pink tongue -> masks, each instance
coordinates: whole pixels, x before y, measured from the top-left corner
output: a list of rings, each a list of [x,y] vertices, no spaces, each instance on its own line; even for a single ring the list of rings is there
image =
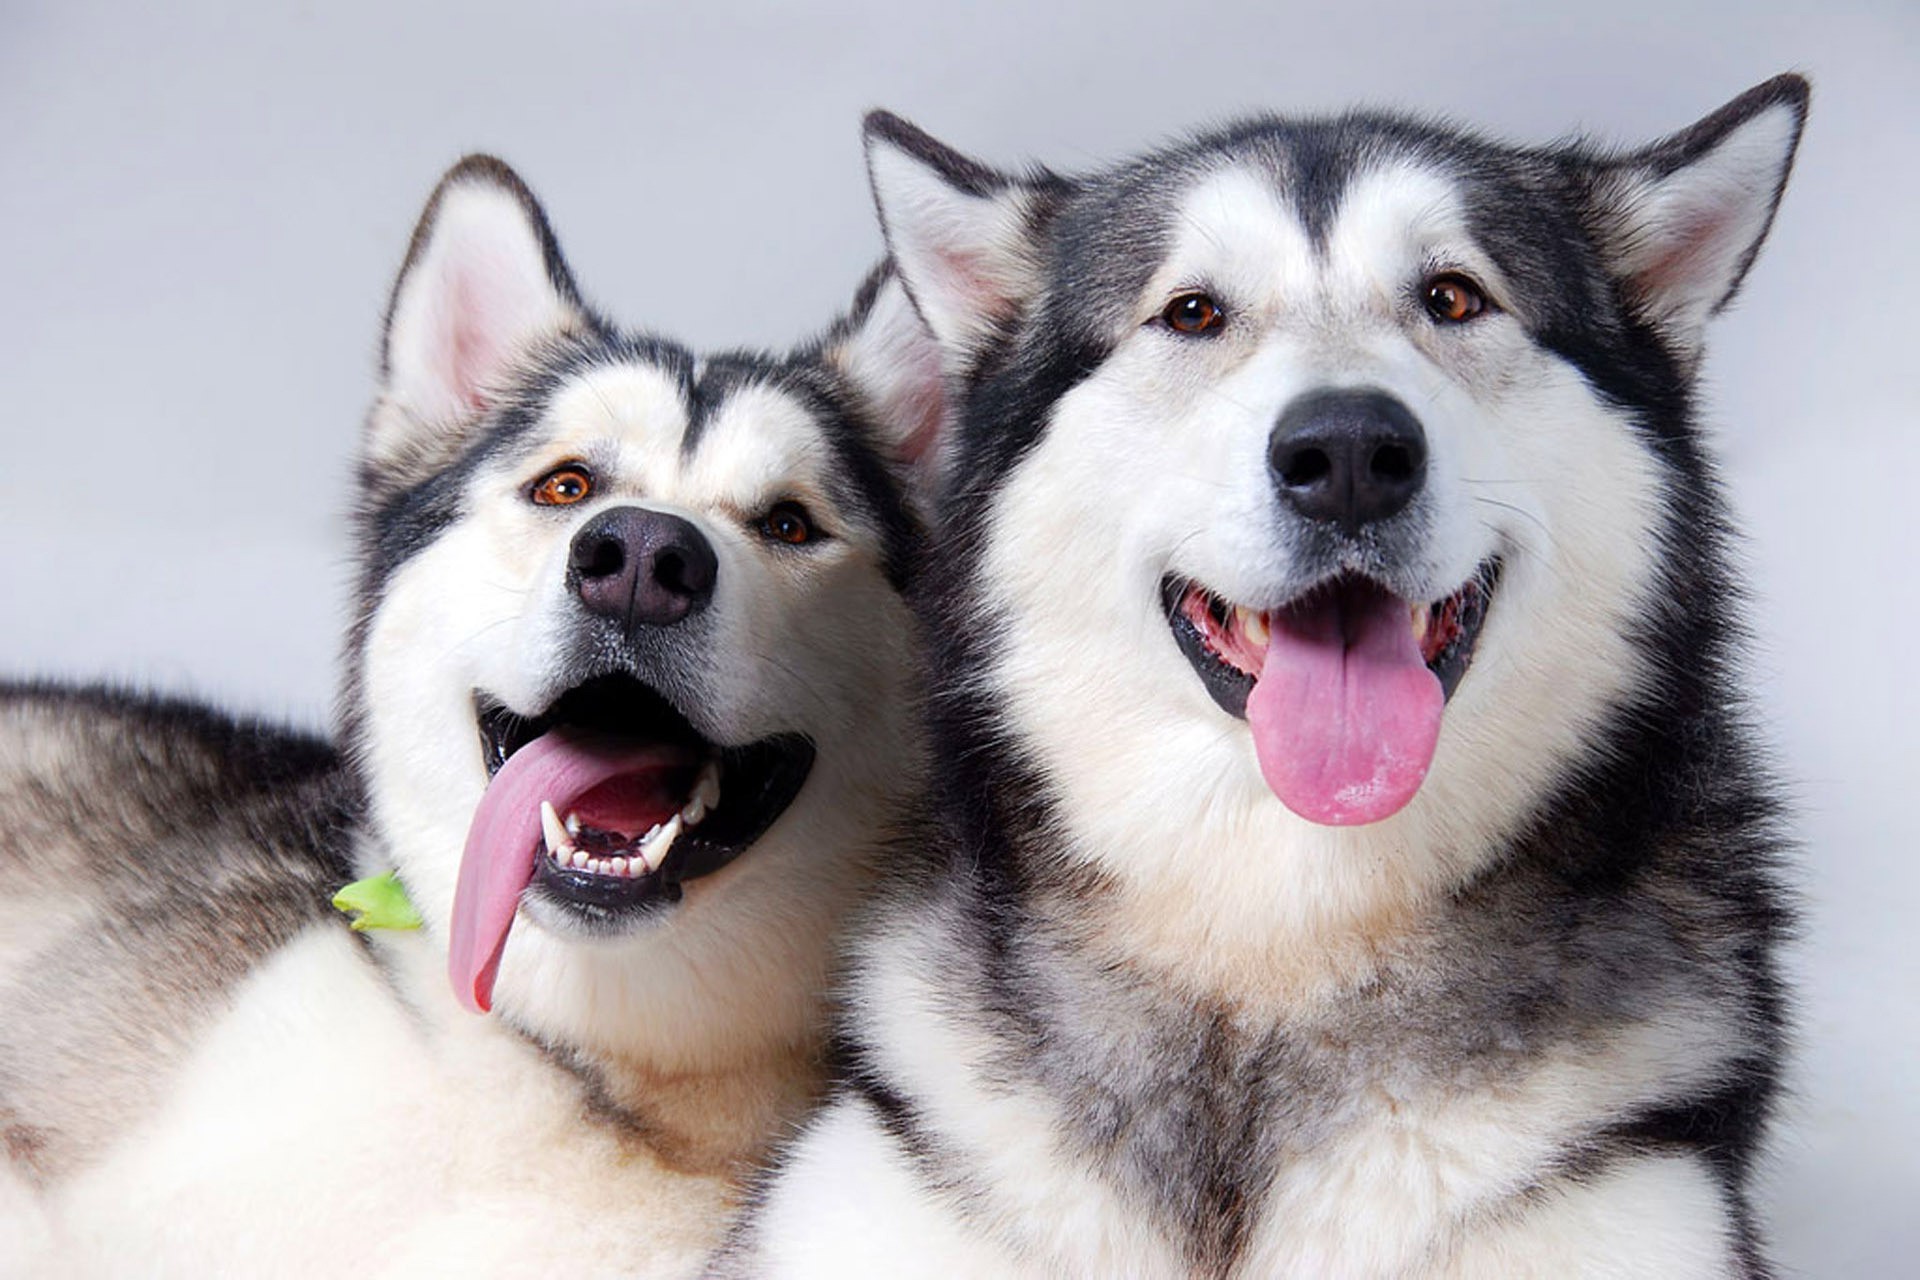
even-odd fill
[[[1427,773],[1437,741],[1444,704],[1442,685],[1424,662],[1411,628],[1409,605],[1379,589],[1362,585],[1345,585],[1312,608],[1272,614],[1272,639],[1245,709],[1261,771],[1270,788],[1295,814],[1327,825],[1356,825],[1379,821],[1399,811],[1411,800]]]
[[[656,766],[678,764],[681,754],[658,746],[620,746],[556,728],[515,751],[492,780],[475,811],[464,850],[453,905],[448,969],[457,997],[471,1012],[489,1012],[494,981],[521,895],[532,877],[535,859],[543,845],[539,805],[549,799],[562,814],[577,797],[612,778]]]

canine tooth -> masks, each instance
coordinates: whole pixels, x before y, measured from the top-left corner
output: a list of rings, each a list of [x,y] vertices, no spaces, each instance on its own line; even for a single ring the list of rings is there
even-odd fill
[[[681,818],[676,814],[641,843],[640,851],[650,871],[656,871],[662,864],[682,828]]]
[[[557,856],[570,849],[571,845],[567,831],[563,826],[550,802],[543,800],[541,806],[541,822],[545,843],[548,851]]]
[[[1430,611],[1425,605],[1418,604],[1411,606],[1411,624],[1416,642],[1424,641],[1428,628],[1430,619]]]
[[[679,816],[686,826],[693,826],[702,821],[708,811],[708,807],[699,795],[695,795],[684,807]]]
[[[1238,608],[1240,628],[1247,641],[1256,647],[1263,648],[1267,646],[1271,637],[1270,627],[1265,613],[1251,611],[1242,607]]]
[[[720,791],[720,766],[716,759],[709,758],[704,765],[693,789],[693,799],[699,802],[708,810],[718,806]]]

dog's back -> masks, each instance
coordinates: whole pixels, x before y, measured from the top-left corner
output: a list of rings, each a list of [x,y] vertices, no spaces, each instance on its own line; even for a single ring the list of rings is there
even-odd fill
[[[16,1171],[34,1182],[55,1178],[81,1162],[165,1087],[167,1070],[255,963],[330,911],[329,896],[347,879],[344,834],[355,804],[331,747],[319,738],[180,700],[96,689],[19,684],[0,687],[0,1028],[0,1131]]]

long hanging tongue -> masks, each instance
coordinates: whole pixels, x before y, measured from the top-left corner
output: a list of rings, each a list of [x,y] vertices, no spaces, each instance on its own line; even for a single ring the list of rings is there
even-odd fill
[[[542,844],[539,807],[544,799],[563,806],[613,778],[679,762],[680,754],[656,745],[622,745],[556,728],[525,745],[509,758],[491,782],[476,809],[465,846],[454,898],[450,938],[449,973],[458,999],[470,1012],[488,1013],[496,974],[521,895],[529,882]]]
[[[1427,773],[1436,746],[1445,699],[1440,681],[1426,666],[1411,627],[1408,604],[1372,584],[1349,581],[1309,605],[1272,614],[1270,646],[1245,708],[1262,774],[1280,800],[1301,817],[1331,826],[1379,822],[1410,802]]]

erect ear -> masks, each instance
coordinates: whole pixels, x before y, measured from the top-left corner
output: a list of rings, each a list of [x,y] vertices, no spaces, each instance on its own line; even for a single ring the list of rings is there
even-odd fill
[[[1609,266],[1624,285],[1629,299],[1691,359],[1699,352],[1704,324],[1732,299],[1770,228],[1802,132],[1810,91],[1807,80],[1788,73],[1756,86],[1694,125],[1643,150],[1603,163],[1596,175],[1593,206]]]
[[[1008,177],[964,156],[891,113],[876,111],[866,116],[864,132],[870,181],[891,259],[906,292],[938,342],[949,373],[965,369],[989,338],[1014,318],[1039,287],[1034,242],[1039,190],[1035,183]]]
[[[949,412],[940,347],[912,303],[891,262],[876,269],[861,288],[847,317],[828,334],[819,353],[824,363],[841,376],[863,403],[868,420],[879,434],[878,441],[923,492],[936,486]]]
[[[528,188],[508,166],[491,156],[475,155],[461,160],[441,179],[419,221],[394,289],[386,318],[380,396],[370,421],[366,450],[369,461],[396,461],[444,443],[490,404],[509,368],[535,343],[589,323],[544,213]]]

